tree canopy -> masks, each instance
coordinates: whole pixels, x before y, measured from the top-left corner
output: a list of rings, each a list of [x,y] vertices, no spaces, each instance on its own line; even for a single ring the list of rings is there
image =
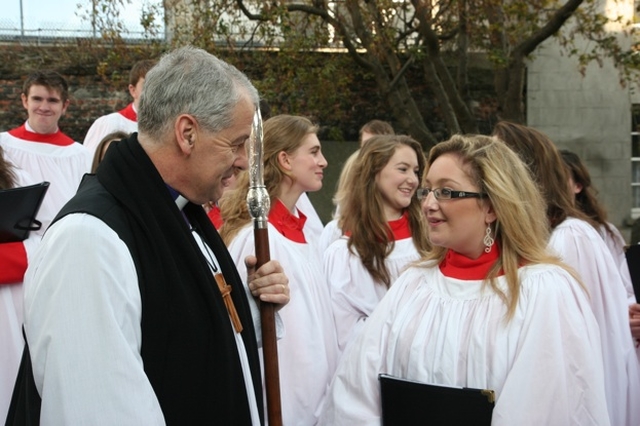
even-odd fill
[[[627,18],[603,14],[603,4],[596,0],[293,0],[164,0],[164,24],[172,45],[191,44],[210,50],[257,50],[271,52],[262,63],[252,65],[263,70],[259,90],[273,96],[289,96],[291,113],[299,113],[305,102],[318,102],[326,108],[346,102],[342,97],[354,76],[343,73],[345,61],[355,65],[375,83],[376,93],[384,102],[403,132],[410,134],[427,148],[438,142],[417,96],[423,95],[413,89],[407,74],[417,71],[438,105],[437,110],[449,133],[475,133],[479,131],[469,84],[470,58],[480,56],[486,59],[493,71],[493,84],[500,118],[525,122],[525,73],[527,64],[539,45],[554,36],[566,54],[578,57],[577,74],[590,62],[611,59],[620,68],[622,80],[635,63],[636,57],[625,43],[624,32],[632,30]],[[128,0],[92,0],[108,34],[114,34],[113,6]],[[157,31],[160,14],[158,9],[148,9],[140,19],[146,27]],[[310,52],[344,53],[330,56],[332,60],[324,62]],[[308,96],[311,85],[320,87],[315,96]]]

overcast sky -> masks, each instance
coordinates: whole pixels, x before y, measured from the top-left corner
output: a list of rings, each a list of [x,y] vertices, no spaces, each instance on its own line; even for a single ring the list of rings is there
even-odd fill
[[[0,29],[5,30],[10,27],[18,29],[24,28],[26,31],[38,29],[60,29],[67,30],[90,29],[90,23],[80,17],[82,13],[90,8],[91,0],[3,0],[2,11],[0,18]],[[148,2],[157,3],[162,0],[131,0],[129,5],[126,5],[121,15],[129,31],[142,31],[138,22],[143,3]],[[20,8],[22,4],[22,24],[21,26]],[[83,4],[82,8],[78,8],[78,4]]]

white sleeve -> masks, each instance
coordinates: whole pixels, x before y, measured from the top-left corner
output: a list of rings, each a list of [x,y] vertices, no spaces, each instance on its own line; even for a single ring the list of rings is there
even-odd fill
[[[570,424],[589,425],[608,425],[609,421],[599,329],[584,291],[569,274],[556,268],[548,273],[537,275],[521,286],[517,315],[522,317],[518,338],[514,346],[515,355],[493,411],[492,425],[566,425]]]
[[[332,306],[336,325],[339,348],[342,353],[359,332],[368,317],[377,305],[379,301],[374,289],[374,282],[362,263],[359,257],[349,252],[346,238],[340,238],[330,245],[325,251],[323,261],[324,274],[330,287]]]
[[[605,382],[610,413],[613,425],[640,425],[640,406],[633,402],[640,391],[640,370],[630,330],[628,311],[628,296],[619,269],[619,264],[613,258],[601,237],[590,225],[575,219],[568,219],[552,233],[550,244],[555,251],[561,254],[561,258],[578,272],[587,290],[591,306],[601,331],[602,351],[605,369]]]
[[[103,116],[96,119],[89,129],[84,139],[83,144],[90,152],[93,159],[93,155],[94,155],[98,145],[102,139],[109,133],[108,120],[106,120],[106,116]]]
[[[262,348],[262,334],[260,308],[257,300],[251,293],[248,287],[247,278],[247,269],[244,260],[248,255],[255,256],[255,245],[254,241],[253,226],[243,228],[228,246],[228,250],[235,265],[239,275],[243,282],[243,286],[249,303],[258,345]],[[278,339],[282,338],[285,332],[285,328],[281,317],[278,312],[275,313],[276,329],[276,334]]]
[[[30,264],[25,279],[25,327],[32,358],[35,382],[42,399],[41,421],[43,425],[81,424],[104,425],[163,425],[164,421],[161,409],[151,385],[144,371],[141,355],[141,300],[135,266],[127,248],[112,229],[95,217],[84,214],[73,214],[62,219],[49,229]]]

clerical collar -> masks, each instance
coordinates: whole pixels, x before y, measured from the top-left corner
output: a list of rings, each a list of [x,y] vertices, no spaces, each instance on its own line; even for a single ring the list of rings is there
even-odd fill
[[[482,280],[486,278],[490,270],[498,260],[500,255],[500,248],[498,243],[496,242],[489,253],[483,251],[480,257],[476,259],[471,259],[463,255],[452,250],[448,250],[447,254],[439,266],[441,272],[448,277],[465,280]],[[503,275],[502,269],[498,275]]]
[[[166,186],[172,199],[173,199],[181,213],[185,221],[189,224],[189,220],[188,219],[182,210],[186,205],[189,201],[184,197],[176,190],[169,185],[165,183]]]
[[[272,224],[276,229],[279,232],[289,240],[299,243],[306,243],[306,241],[303,230],[306,221],[306,217],[299,209],[297,212],[299,217],[294,216],[280,200],[276,199],[274,206],[270,210],[268,218],[268,222]]]

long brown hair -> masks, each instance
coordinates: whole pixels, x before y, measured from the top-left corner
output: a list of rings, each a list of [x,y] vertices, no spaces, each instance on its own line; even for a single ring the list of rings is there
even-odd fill
[[[264,153],[263,157],[264,167],[264,182],[270,197],[272,208],[280,192],[280,186],[286,176],[293,178],[289,173],[281,168],[278,161],[278,154],[283,151],[291,155],[300,146],[307,135],[317,133],[319,127],[305,117],[282,114],[272,117],[264,122],[263,129]],[[229,244],[238,233],[251,219],[246,204],[246,198],[250,182],[247,173],[243,172],[238,175],[235,189],[226,191],[219,202],[223,224],[219,231],[225,243]]]
[[[16,184],[16,177],[13,171],[13,166],[4,156],[4,151],[0,145],[0,190],[13,188]]]
[[[594,223],[585,214],[575,207],[573,194],[569,191],[567,170],[555,144],[543,133],[533,128],[505,121],[496,123],[493,134],[513,149],[528,167],[532,177],[537,184],[547,204],[547,216],[552,230],[569,217],[576,217]]]
[[[407,146],[415,151],[418,163],[418,180],[421,182],[425,167],[425,158],[420,144],[409,136],[399,135],[380,135],[373,137],[360,149],[349,174],[351,181],[351,190],[340,201],[340,216],[338,220],[339,227],[344,234],[349,233],[348,248],[353,253],[357,253],[366,269],[376,281],[390,286],[390,276],[385,264],[385,259],[393,250],[395,243],[390,237],[390,228],[383,212],[383,199],[378,187],[374,183],[377,175],[386,165],[399,147]],[[426,228],[419,201],[414,196],[407,208],[413,243],[422,257],[429,249],[429,243],[426,236]]]
[[[613,232],[608,222],[606,210],[599,201],[597,197],[598,192],[592,184],[590,174],[586,166],[577,154],[568,150],[560,150],[561,156],[568,169],[568,172],[574,182],[582,187],[579,193],[574,194],[576,207],[588,216],[595,224],[603,226],[610,235],[614,236]]]

